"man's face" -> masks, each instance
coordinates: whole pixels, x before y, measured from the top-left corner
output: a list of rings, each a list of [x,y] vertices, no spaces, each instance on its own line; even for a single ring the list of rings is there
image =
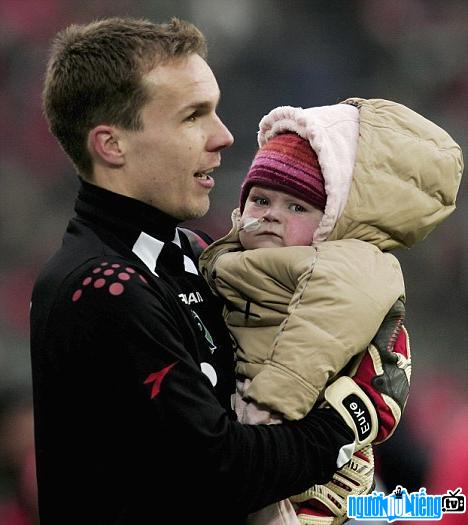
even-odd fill
[[[209,194],[215,183],[209,173],[220,164],[220,151],[232,144],[234,138],[215,113],[220,94],[216,80],[209,66],[199,55],[193,54],[188,57],[171,61],[158,66],[142,78],[153,95],[152,99],[141,111],[143,129],[139,131],[123,131],[127,195],[151,205],[182,221],[203,216],[209,210]]]
[[[239,236],[244,249],[268,248],[292,246],[307,246],[311,244],[316,230],[323,216],[322,212],[310,204],[289,194],[279,191],[253,186],[249,193],[241,219],[242,226],[252,219],[263,219],[258,229],[253,231],[240,230]]]

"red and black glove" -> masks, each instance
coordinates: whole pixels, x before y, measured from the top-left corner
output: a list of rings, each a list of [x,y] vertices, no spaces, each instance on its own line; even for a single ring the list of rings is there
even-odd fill
[[[356,438],[356,451],[371,443],[379,443],[389,438],[397,427],[408,398],[411,372],[411,357],[409,340],[407,332],[403,325],[405,314],[405,307],[402,300],[398,300],[392,307],[384,319],[376,335],[367,349],[358,357],[349,376],[341,376],[325,390],[325,398],[329,405],[340,413],[346,422],[354,431]]]

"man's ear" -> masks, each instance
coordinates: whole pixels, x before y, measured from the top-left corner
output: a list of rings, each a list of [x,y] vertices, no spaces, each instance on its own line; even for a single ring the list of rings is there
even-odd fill
[[[115,127],[107,125],[99,125],[92,129],[91,129],[88,135],[88,146],[92,157],[99,163],[105,163],[113,167],[117,167],[122,166],[125,162],[124,152],[121,146],[117,129]]]

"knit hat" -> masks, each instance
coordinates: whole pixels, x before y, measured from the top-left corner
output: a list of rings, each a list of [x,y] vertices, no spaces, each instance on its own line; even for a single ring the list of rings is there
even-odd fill
[[[311,147],[309,141],[294,133],[284,133],[273,137],[257,151],[248,173],[241,186],[240,203],[240,209],[242,213],[249,193],[252,186],[258,186],[288,193],[314,206],[323,212],[325,208],[327,197],[324,186],[324,180],[317,156]]]

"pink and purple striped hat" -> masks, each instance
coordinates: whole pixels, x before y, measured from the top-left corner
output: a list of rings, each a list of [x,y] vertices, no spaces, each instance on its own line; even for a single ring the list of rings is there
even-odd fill
[[[274,136],[262,147],[258,150],[241,187],[240,202],[240,210],[243,211],[248,195],[252,186],[258,186],[285,192],[305,201],[319,209],[323,212],[325,208],[327,197],[324,186],[324,180],[316,154],[311,147],[309,141],[294,133],[285,133]]]

